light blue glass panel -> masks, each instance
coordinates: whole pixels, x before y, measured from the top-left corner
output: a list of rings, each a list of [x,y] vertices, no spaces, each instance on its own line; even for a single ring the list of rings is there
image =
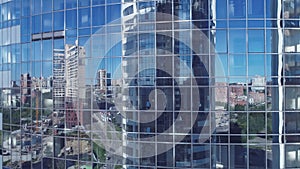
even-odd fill
[[[42,43],[42,51],[43,49],[42,54],[42,59],[45,60],[52,60],[53,53],[52,44],[52,40],[43,40]]]
[[[217,30],[216,33],[216,42],[215,51],[218,53],[227,53],[227,31],[225,30]]]
[[[248,51],[251,52],[264,52],[264,44],[265,46],[264,40],[265,36],[264,38],[264,30],[248,30]]]
[[[52,13],[48,13],[50,14],[44,14],[43,16],[42,23],[43,21],[42,28],[43,32],[48,32],[52,31]]]
[[[86,8],[82,9],[79,9],[78,20],[78,27],[89,27],[91,23],[90,18],[90,8]]]
[[[30,0],[22,0],[22,16],[29,16],[30,14]]]
[[[232,53],[246,53],[246,31],[244,30],[229,30],[229,52]]]
[[[265,59],[264,54],[249,54],[248,57],[248,75],[251,76],[255,76],[259,75],[260,76],[264,76],[265,74]]]
[[[216,1],[216,18],[219,19],[226,19],[227,17],[227,2],[226,0],[222,0],[220,1]]]
[[[246,56],[244,55],[230,55],[229,58],[229,66],[230,76],[246,76],[246,67],[247,69],[246,60]]]

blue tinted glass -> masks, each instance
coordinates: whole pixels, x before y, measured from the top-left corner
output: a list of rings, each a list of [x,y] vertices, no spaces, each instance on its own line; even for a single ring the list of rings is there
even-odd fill
[[[115,22],[113,23],[120,23],[121,11],[121,6],[119,5],[108,5],[107,8],[107,16],[106,14],[107,19],[107,23],[109,23],[113,21]]]
[[[64,28],[64,12],[56,12],[54,13],[53,14],[54,19],[53,23],[54,27],[53,28],[54,31],[61,30],[65,29]]]
[[[64,40],[62,39],[58,39],[54,40],[53,46],[54,44],[53,48],[56,49],[64,49]]]
[[[248,48],[249,52],[264,52],[264,30],[248,30],[248,46],[249,44]]]
[[[265,58],[263,54],[249,54],[248,57],[248,76],[258,76],[256,75],[264,76],[265,74],[265,68],[264,70],[265,64]]]
[[[93,5],[101,5],[105,4],[105,0],[92,0]]]
[[[41,31],[41,15],[36,15],[38,16],[33,16],[32,19],[32,33],[36,34],[34,33],[40,33]]]
[[[22,0],[22,16],[29,16],[30,14],[30,0]]]
[[[245,18],[246,14],[246,1],[238,0],[233,0],[229,1],[229,7],[228,5],[229,14],[230,18]]]
[[[107,3],[121,3],[121,0],[107,0]]]
[[[90,0],[78,0],[79,6],[78,4],[79,7],[86,6],[90,6]]]
[[[101,6],[97,7],[93,7],[92,10],[92,18],[93,26],[95,26],[104,25],[105,23],[105,8],[104,6]]]
[[[81,27],[89,27],[90,25],[90,8],[87,8],[83,9],[79,9],[78,22],[78,26]]]
[[[53,57],[52,53],[53,49],[52,51],[52,40],[44,40],[42,43],[43,47],[42,45],[42,51],[43,49],[42,54],[43,60],[52,60],[52,55]]]
[[[253,18],[263,18],[264,14],[264,1],[262,0],[248,0],[248,17]]]
[[[41,45],[41,41],[34,41],[32,44],[32,59],[35,60],[41,60],[42,55],[41,54],[41,48],[42,50]]]
[[[22,62],[29,61],[30,61],[30,43],[25,43],[27,44],[22,44]]]
[[[245,55],[230,55],[229,62],[230,76],[246,76],[246,67],[247,69],[246,63],[246,59]]]
[[[77,29],[72,29],[70,30],[66,30],[66,36],[70,37],[73,36],[77,36]]]
[[[246,51],[246,31],[244,30],[230,30],[229,33],[229,52],[232,53],[245,53]]]
[[[217,53],[227,53],[227,31],[225,30],[217,30],[216,33],[216,45],[215,49]]]
[[[86,28],[82,29],[79,29],[78,32],[79,36],[90,35],[90,30],[91,32],[90,28]]]
[[[176,19],[183,20],[190,19],[190,3],[189,5],[190,1],[188,0],[180,0],[179,2],[175,3],[174,4],[174,14],[177,16]]]
[[[34,14],[40,14],[41,12],[41,0],[32,0],[32,14],[36,15]]]
[[[11,5],[13,5],[12,8],[13,9],[12,14],[12,16],[13,14],[12,19],[16,19],[20,18],[21,12],[21,0],[15,0],[13,4]]]
[[[53,6],[54,10],[59,10],[64,9],[64,0],[54,0],[53,2],[54,8]]]
[[[222,0],[220,1],[216,1],[216,10],[217,8],[216,13],[216,18],[219,19],[226,19],[227,17],[227,2],[226,0]]]
[[[76,8],[77,6],[77,0],[67,0],[66,3],[66,8],[68,9],[72,8]]]
[[[43,23],[42,28],[43,32],[48,32],[52,31],[52,13],[48,13],[50,14],[44,14],[43,17],[42,21]]]
[[[66,22],[66,28],[76,28],[77,26],[77,10],[68,10],[66,13],[66,19],[67,17]],[[68,18],[72,18],[73,19],[68,19]]]
[[[23,18],[21,21],[21,33],[22,35],[26,34],[30,34],[30,18],[29,17],[27,18]]]
[[[52,11],[52,0],[42,0],[42,8],[43,6],[42,10],[43,8],[42,12],[45,13]]]

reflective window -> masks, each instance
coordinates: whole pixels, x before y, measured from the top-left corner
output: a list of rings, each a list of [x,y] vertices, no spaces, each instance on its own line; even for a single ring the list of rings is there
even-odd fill
[[[66,26],[67,30],[69,28],[77,28],[77,18],[76,20],[77,16],[77,10],[70,10],[66,11]],[[69,18],[75,18],[73,19],[67,19]]]
[[[92,0],[92,4],[95,5],[104,5],[105,4],[105,0]]]
[[[38,16],[33,16],[32,19],[32,33],[36,34],[34,33],[40,33],[41,31],[41,15],[36,15]]]
[[[82,9],[79,9],[78,12],[78,27],[87,27],[91,25],[90,16],[90,8],[86,8]]]
[[[60,10],[64,9],[64,1],[60,0],[53,0],[53,9],[56,10]]]
[[[106,18],[106,23],[109,23],[113,22],[115,24],[120,23],[121,11],[120,13],[121,6],[119,5],[108,5],[107,8],[106,15],[107,13]]]
[[[77,6],[81,7],[86,6],[90,6],[90,0],[78,0],[78,4],[80,4]]]
[[[22,16],[29,16],[30,14],[30,0],[22,0],[22,11],[21,9],[22,13]]]
[[[68,9],[72,8],[76,8],[77,6],[77,0],[67,0],[66,3],[66,8]]]
[[[91,25],[96,26],[104,25],[105,23],[105,8],[104,6],[101,6],[97,7],[93,7],[92,10],[92,20],[93,24]]]
[[[52,13],[48,13],[50,14],[46,14],[42,15],[43,19],[42,17],[42,24],[43,22],[42,27],[43,32],[48,32],[52,31]]]
[[[64,12],[54,12],[53,15],[53,30],[55,31],[59,30],[63,30],[64,28]]]
[[[264,52],[265,45],[265,41],[264,30],[248,30],[248,51],[251,52]]]
[[[52,10],[52,4],[53,4],[52,0],[42,0],[42,12],[45,13],[53,11]]]
[[[31,1],[32,5],[31,8],[32,6],[32,13],[33,15],[38,14],[42,13],[41,12],[42,7],[41,0],[33,0]]]

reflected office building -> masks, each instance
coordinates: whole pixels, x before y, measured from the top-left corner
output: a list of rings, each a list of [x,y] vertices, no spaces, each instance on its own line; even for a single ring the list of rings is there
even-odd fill
[[[300,168],[300,119],[299,113],[300,103],[300,59],[298,55],[300,51],[300,0],[125,0],[0,0],[0,168],[9,169],[73,169],[77,168],[112,169],[143,169],[147,168],[180,169],[184,168],[201,169],[213,168],[220,169],[242,169],[246,168],[265,169],[273,169]]]

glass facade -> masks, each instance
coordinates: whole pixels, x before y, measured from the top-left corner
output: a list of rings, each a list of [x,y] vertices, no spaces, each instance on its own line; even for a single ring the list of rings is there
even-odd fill
[[[298,54],[300,50],[300,0],[124,0],[0,0],[0,168],[66,169],[79,168],[113,169],[188,168],[200,169],[215,168],[255,168],[259,169],[300,168],[300,87],[300,58]]]

